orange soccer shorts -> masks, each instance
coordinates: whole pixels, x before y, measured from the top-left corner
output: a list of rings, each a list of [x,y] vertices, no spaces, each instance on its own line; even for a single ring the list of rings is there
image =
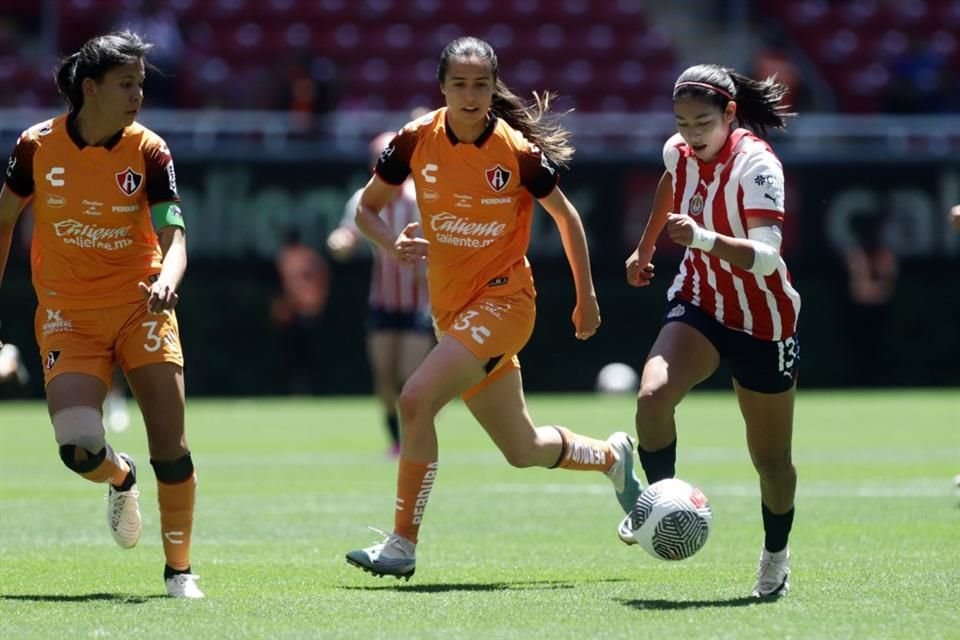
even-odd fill
[[[43,363],[45,385],[61,373],[83,373],[97,377],[109,388],[115,363],[119,362],[123,370],[127,371],[149,364],[168,362],[184,366],[177,320],[173,311],[151,315],[144,301],[110,307],[78,310],[66,309],[62,310],[38,306],[35,318],[35,332]]]
[[[532,333],[536,318],[535,295],[532,289],[525,289],[503,296],[486,295],[478,298],[459,311],[442,313],[434,318],[438,341],[444,334],[449,335],[462,344],[479,359],[485,362],[495,362],[484,380],[464,393],[461,398],[468,400],[494,381],[511,371],[520,368],[517,354],[526,344]]]

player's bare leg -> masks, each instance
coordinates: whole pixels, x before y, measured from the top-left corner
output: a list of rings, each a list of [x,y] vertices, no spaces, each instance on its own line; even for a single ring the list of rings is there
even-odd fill
[[[576,470],[594,470],[604,472],[613,482],[618,501],[625,512],[630,512],[639,496],[641,488],[633,469],[633,442],[626,433],[615,433],[606,441],[597,440],[573,432],[562,426],[535,426],[528,412],[522,387],[522,377],[519,369],[512,368],[465,402],[467,406],[512,466],[521,468],[538,466],[547,468],[558,467]]]
[[[482,381],[485,375],[482,362],[454,338],[445,335],[405,384],[398,401],[398,405],[403,432],[398,474],[396,507],[393,532],[385,535],[383,540],[371,546],[349,552],[346,557],[350,564],[378,576],[386,575],[409,579],[415,572],[415,550],[424,510],[437,476],[438,456],[435,419],[441,408],[463,392]]]
[[[674,476],[675,469],[677,432],[674,417],[675,408],[683,398],[695,385],[709,377],[719,366],[720,357],[712,343],[699,331],[681,322],[672,322],[663,326],[649,354],[643,369],[637,403],[635,423],[639,443],[638,453],[649,484]]]
[[[86,479],[99,483],[109,483],[107,514],[108,527],[117,544],[123,548],[130,548],[136,545],[141,535],[142,523],[138,502],[139,494],[133,461],[125,454],[115,452],[106,441],[101,407],[108,388],[97,376],[81,373],[66,372],[55,377],[48,384],[46,390],[48,408],[62,459],[66,466]]]
[[[177,597],[202,598],[203,594],[196,586],[197,576],[191,572],[190,556],[196,484],[196,476],[185,436],[184,421],[185,393],[182,367],[172,363],[154,363],[127,371],[130,388],[140,407],[146,427],[152,465],[157,479],[162,539],[166,561],[164,576],[168,594]]]
[[[790,587],[788,580],[790,572],[787,541],[793,520],[797,473],[792,461],[792,440],[795,387],[781,393],[770,394],[751,391],[734,382],[734,386],[746,425],[747,442],[753,464],[759,476],[765,537],[758,572],[758,579],[753,591],[754,596],[761,597],[786,595]]]

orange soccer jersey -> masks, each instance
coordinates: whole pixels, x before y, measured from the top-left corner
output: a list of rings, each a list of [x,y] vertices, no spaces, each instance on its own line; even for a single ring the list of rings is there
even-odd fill
[[[460,310],[480,295],[506,295],[532,286],[530,267],[525,256],[530,236],[533,199],[548,196],[558,181],[557,169],[539,149],[503,120],[493,116],[481,136],[473,143],[460,142],[446,124],[446,108],[441,108],[405,126],[384,150],[376,166],[377,175],[388,184],[400,185],[411,173],[415,184],[424,237],[430,242],[428,277],[431,301],[436,313]]]
[[[149,207],[166,202],[179,202],[171,154],[163,140],[151,131],[134,122],[103,146],[87,147],[66,115],[31,127],[19,137],[7,167],[6,187],[21,197],[34,199],[35,225],[31,251],[32,279],[41,306],[58,309],[85,309],[114,306],[143,299],[136,284],[160,272],[162,258]]]

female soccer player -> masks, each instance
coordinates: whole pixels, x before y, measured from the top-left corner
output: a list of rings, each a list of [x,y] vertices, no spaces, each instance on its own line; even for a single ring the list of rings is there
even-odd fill
[[[57,75],[58,88],[69,104],[69,113],[28,128],[18,139],[8,165],[5,184],[0,195],[0,277],[6,264],[14,225],[25,204],[32,199],[36,217],[32,245],[32,277],[39,303],[34,322],[43,364],[47,402],[62,463],[92,482],[109,483],[107,521],[116,543],[129,549],[137,543],[142,528],[134,463],[126,454],[118,453],[106,442],[101,410],[116,361],[123,368],[146,424],[151,462],[157,479],[161,532],[166,562],[163,575],[169,596],[201,598],[189,560],[196,480],[184,433],[183,359],[174,308],[186,264],[185,236],[171,155],[163,139],[134,121],[142,107],[145,58],[152,46],[131,32],[92,37],[80,50],[62,60]]]
[[[416,265],[411,269],[375,247],[373,256],[367,325],[367,352],[373,374],[375,391],[383,408],[390,444],[389,454],[394,458],[400,454],[400,429],[396,403],[401,387],[423,360],[434,344],[424,263]],[[359,189],[347,202],[341,223],[328,237],[327,246],[332,256],[339,261],[348,260],[357,249],[362,237],[356,225],[356,211],[363,189]],[[410,223],[420,221],[412,178],[407,180],[380,214],[397,235]],[[395,134],[391,132],[378,135],[370,142],[370,152],[374,163]]]
[[[532,334],[535,312],[533,279],[525,254],[529,239],[534,197],[556,221],[574,278],[576,302],[572,317],[577,339],[591,338],[601,323],[591,274],[586,240],[579,214],[557,186],[557,165],[564,166],[573,154],[565,129],[542,118],[549,108],[549,94],[527,106],[501,82],[495,51],[484,41],[465,36],[448,44],[441,55],[437,76],[447,105],[406,125],[382,152],[374,175],[364,189],[356,212],[357,226],[386,252],[408,265],[427,260],[429,289],[438,343],[402,388],[398,403],[403,432],[393,532],[375,545],[346,554],[348,562],[376,575],[412,576],[415,570],[415,547],[424,510],[439,470],[435,416],[444,405],[459,395],[511,465],[518,467],[557,467],[605,472],[612,481],[623,511],[629,512],[641,491],[632,467],[632,441],[626,433],[615,433],[605,441],[588,438],[558,426],[535,427],[525,405],[517,355]],[[415,222],[396,235],[379,214],[409,174],[414,179],[424,238],[414,238]]]
[[[735,392],[746,424],[746,438],[752,461],[759,475],[765,536],[754,597],[787,594],[789,569],[788,537],[793,520],[796,473],[791,457],[794,397],[800,357],[796,322],[801,303],[780,253],[781,227],[785,212],[783,170],[770,146],[750,130],[733,127],[735,121],[763,136],[767,127],[783,128],[789,114],[781,103],[786,89],[771,78],[760,82],[715,65],[697,65],[683,72],[673,87],[673,100],[678,132],[665,143],[663,154],[666,170],[658,187],[652,214],[637,248],[626,262],[628,283],[644,287],[653,276],[652,258],[656,239],[665,225],[672,241],[687,247],[678,274],[670,288],[663,325],[643,368],[636,413],[639,458],[649,483],[674,476],[676,453],[675,407],[693,387],[714,373],[723,358],[731,364]],[[630,543],[629,530],[621,526],[621,538]]]

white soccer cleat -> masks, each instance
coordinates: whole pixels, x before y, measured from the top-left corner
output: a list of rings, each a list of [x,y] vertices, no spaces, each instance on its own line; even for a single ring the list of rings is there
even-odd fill
[[[633,439],[626,432],[615,432],[606,441],[613,451],[616,459],[613,466],[605,473],[614,486],[617,499],[624,513],[629,515],[633,509],[642,491],[642,487],[634,469]]]
[[[127,454],[121,453],[118,455],[126,461],[134,478],[134,482],[128,491],[117,491],[111,483],[108,490],[108,497],[107,522],[114,539],[119,546],[126,549],[134,547],[139,540],[142,530],[142,521],[138,503],[139,493],[136,482],[136,469],[133,461]]]
[[[757,575],[757,582],[753,588],[752,595],[757,598],[780,597],[787,595],[790,587],[788,579],[790,574],[790,561],[789,546],[779,552],[771,553],[764,548],[761,553]]]
[[[374,575],[378,577],[393,576],[398,579],[404,578],[408,581],[414,575],[416,565],[415,552],[416,544],[402,537],[392,533],[387,534],[372,527],[370,528],[385,537],[382,541],[364,549],[351,551],[345,555],[348,563]]]
[[[619,539],[626,545],[633,545],[637,544],[631,523],[632,513],[628,513],[621,522],[617,531]]]
[[[197,599],[201,599],[205,597],[204,593],[198,588],[197,583],[199,576],[189,573],[176,574],[165,579],[166,590],[169,596],[177,598]]]

